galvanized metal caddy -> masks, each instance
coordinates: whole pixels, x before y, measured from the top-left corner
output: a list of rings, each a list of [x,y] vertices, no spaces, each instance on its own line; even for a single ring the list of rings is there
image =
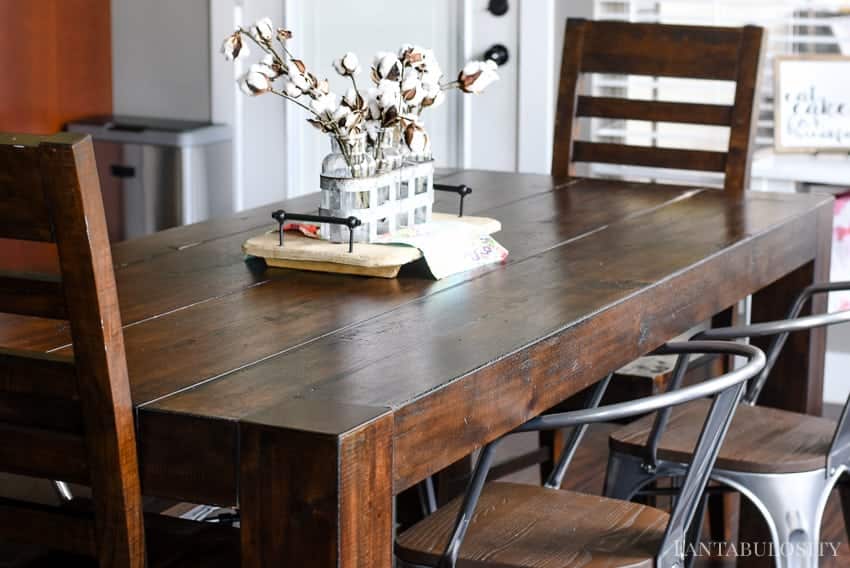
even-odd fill
[[[407,162],[399,168],[366,177],[343,177],[320,176],[321,199],[320,216],[343,218],[356,217],[362,224],[354,229],[354,242],[366,243],[375,242],[379,237],[409,226],[426,223],[431,220],[434,197],[434,160],[419,162]],[[321,236],[334,242],[347,242],[349,238],[349,228],[341,224],[321,223]]]

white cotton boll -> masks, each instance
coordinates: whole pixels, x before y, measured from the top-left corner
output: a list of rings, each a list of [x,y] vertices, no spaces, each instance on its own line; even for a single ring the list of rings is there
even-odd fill
[[[427,98],[435,98],[442,91],[440,86],[438,82],[422,82],[422,88],[424,92],[424,96]]]
[[[354,87],[349,87],[343,97],[343,101],[348,107],[354,109],[362,107],[362,101],[360,96],[357,91]]]
[[[417,124],[410,124],[405,130],[405,141],[410,150],[415,154],[423,155],[428,153],[430,149],[430,139],[425,129]]]
[[[489,60],[487,61],[470,61],[465,65],[458,78],[461,90],[467,93],[480,93],[488,86],[499,79],[498,73],[496,72],[497,66],[495,62]]]
[[[423,99],[422,103],[424,107],[432,108],[436,108],[442,105],[445,101],[445,93],[439,89],[436,93],[427,96]]]
[[[262,94],[270,90],[271,85],[268,79],[264,74],[251,70],[243,76],[243,77],[240,81],[240,87],[243,92],[252,96]]]
[[[347,107],[342,105],[338,107],[333,113],[332,118],[335,121],[339,121],[343,119],[352,114],[351,110]]]
[[[382,61],[387,58],[396,58],[396,56],[390,52],[382,51],[378,51],[374,57],[373,62],[373,66],[380,71],[380,66]]]
[[[266,42],[271,42],[275,34],[275,30],[271,18],[265,17],[258,20],[253,26],[252,31],[261,39]]]
[[[368,120],[364,123],[364,127],[368,138],[373,142],[377,140],[382,129],[382,126],[380,120]]]
[[[318,97],[311,101],[310,105],[311,109],[317,114],[328,119],[332,118],[338,107],[339,106],[335,95],[332,93],[328,94],[325,94]]]
[[[296,71],[296,69],[292,69],[293,72],[290,74],[290,78],[293,84],[299,89],[303,92],[307,92],[311,87],[305,75]]]
[[[359,61],[356,55],[352,52],[349,52],[344,55],[341,62],[343,67],[349,74],[353,75],[358,74],[360,70],[360,66]]]
[[[284,93],[288,96],[293,98],[297,98],[301,96],[304,92],[299,88],[298,88],[292,80],[288,78],[285,78],[283,84],[282,89]]]
[[[375,99],[380,109],[385,110],[392,107],[398,108],[400,106],[401,98],[399,86],[397,82],[389,80],[381,80],[377,86]]]
[[[334,69],[342,76],[352,76],[360,73],[360,65],[357,56],[352,52],[348,52],[333,62]]]
[[[241,55],[246,56],[251,53],[246,44],[245,46],[242,40],[241,33],[235,32],[224,39],[221,48],[221,52],[227,61],[231,61],[237,58]]]
[[[412,73],[404,78],[401,88],[401,98],[411,107],[415,107],[419,105],[425,97],[425,91],[419,79],[415,73]]]
[[[367,105],[368,115],[367,113],[368,118],[375,120],[381,120],[381,111],[380,106],[378,102],[378,88],[371,88],[368,93],[368,98]]]
[[[379,79],[385,79],[396,80],[400,77],[401,69],[401,62],[396,56],[396,55],[390,52],[379,52],[376,56],[373,65]]]
[[[419,78],[413,73],[409,74],[411,75],[406,76],[404,80],[401,85],[401,91],[414,90],[419,89],[421,85]]]

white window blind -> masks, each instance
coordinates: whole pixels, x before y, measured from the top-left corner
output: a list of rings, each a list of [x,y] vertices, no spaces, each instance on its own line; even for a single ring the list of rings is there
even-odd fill
[[[594,0],[594,18],[642,22],[653,22],[698,25],[739,26],[754,24],[766,28],[766,51],[760,81],[760,100],[756,146],[773,146],[773,61],[776,55],[818,53],[850,55],[850,0]],[[589,134],[592,140],[652,146],[725,150],[728,143],[728,128],[602,119],[593,119],[589,121]],[[589,87],[596,96],[615,96],[642,99],[732,104],[735,85],[727,82],[613,75],[593,75]],[[716,185],[721,183],[722,175],[593,164],[591,172],[596,175]]]

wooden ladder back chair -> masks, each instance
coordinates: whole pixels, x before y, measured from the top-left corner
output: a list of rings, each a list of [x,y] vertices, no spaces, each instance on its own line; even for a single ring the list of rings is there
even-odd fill
[[[763,30],[758,27],[729,28],[617,22],[568,19],[566,26],[555,128],[552,175],[559,176],[575,175],[576,162],[600,163],[725,173],[724,190],[735,196],[740,196],[749,183],[750,156],[756,124],[757,86],[762,52]],[[577,117],[606,118],[731,127],[727,152],[577,141]],[[582,74],[597,73],[729,81],[737,84],[733,106],[586,96],[581,94]]]
[[[146,559],[133,413],[112,260],[91,138],[65,133],[47,137],[0,134],[0,238],[54,243],[57,248],[60,268],[58,275],[0,272],[0,312],[69,321],[73,345],[73,356],[0,349],[0,471],[78,483],[91,486],[93,514],[6,500],[0,501],[0,541],[29,543],[96,557],[100,566],[143,567]]]

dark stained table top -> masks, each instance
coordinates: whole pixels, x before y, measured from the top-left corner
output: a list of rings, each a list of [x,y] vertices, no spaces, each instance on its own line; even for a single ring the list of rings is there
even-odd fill
[[[242,421],[337,435],[389,413],[393,416],[395,490],[400,490],[525,420],[816,256],[818,228],[832,209],[826,196],[749,193],[743,201],[733,201],[717,190],[478,171],[442,172],[441,183],[465,183],[475,190],[467,200],[467,214],[494,217],[504,225],[496,237],[511,253],[507,261],[433,282],[414,269],[389,280],[265,268],[261,259],[244,259],[239,246],[247,238],[271,226],[270,212],[279,206],[292,211],[312,211],[318,202],[315,194],[201,224],[175,229],[113,246],[133,399],[140,412],[143,467],[165,467],[165,458],[144,457],[176,423],[156,420],[178,417],[217,424],[195,456],[210,467],[236,444],[227,426]],[[69,348],[67,331],[61,323],[0,318],[0,345],[62,351]],[[435,210],[454,212],[456,196],[440,194]],[[224,501],[216,492],[180,496]],[[157,473],[142,473],[149,486],[156,486]]]

